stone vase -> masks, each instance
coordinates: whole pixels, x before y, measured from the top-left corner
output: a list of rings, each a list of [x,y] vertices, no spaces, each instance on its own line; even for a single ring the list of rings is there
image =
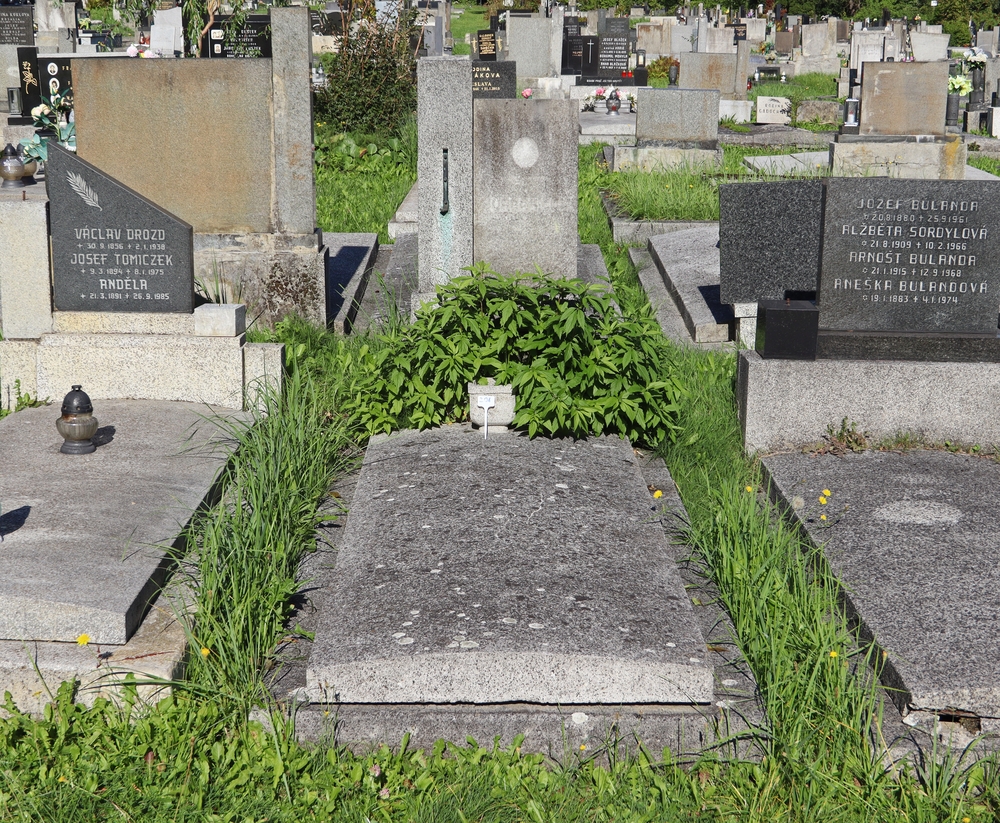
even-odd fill
[[[946,126],[958,126],[960,94],[952,92],[947,95],[946,112]]]
[[[679,66],[675,65],[671,65],[668,69],[668,81],[670,86],[676,86],[678,77],[679,70]]]

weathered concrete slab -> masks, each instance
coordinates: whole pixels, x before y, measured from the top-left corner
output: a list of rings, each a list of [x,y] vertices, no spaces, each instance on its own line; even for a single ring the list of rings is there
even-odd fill
[[[720,303],[720,284],[719,229],[717,222],[705,226],[652,237],[648,243],[648,249],[684,319],[692,340],[697,343],[714,342],[727,342],[730,338],[730,325],[733,320],[732,307]]]
[[[333,318],[333,329],[339,333],[345,334],[350,332],[355,322],[365,294],[379,247],[378,235],[373,233],[324,233],[324,239],[329,251],[326,267],[326,301],[328,316]]]
[[[1000,718],[1000,605],[995,594],[1000,586],[1000,540],[996,528],[996,489],[1000,481],[1000,464],[992,460],[945,452],[916,450],[907,453],[867,452],[842,456],[793,454],[766,456],[763,462],[773,484],[772,494],[789,509],[797,496],[805,503],[795,515],[817,545],[822,544],[832,569],[844,585],[848,606],[888,654],[883,679],[902,712],[925,711],[948,715],[965,712],[988,718]],[[827,504],[821,507],[817,499],[825,488],[831,491]]]
[[[62,440],[54,426],[60,410],[57,405],[18,412],[0,421],[0,550],[4,571],[0,579],[0,638],[10,640],[72,642],[83,633],[95,644],[123,644],[132,636],[168,574],[170,551],[183,527],[208,494],[229,452],[217,426],[205,417],[216,412],[208,406],[190,403],[95,400],[98,450],[91,455],[71,456],[59,453]]]
[[[533,440],[509,433],[488,439],[463,425],[425,432],[409,432],[374,439],[369,446],[338,558],[330,608],[318,628],[307,674],[307,696],[313,702],[355,704],[471,704],[524,703],[548,705],[710,704],[714,696],[712,666],[706,661],[704,641],[659,525],[650,518],[651,498],[628,443],[605,437],[582,442]]]

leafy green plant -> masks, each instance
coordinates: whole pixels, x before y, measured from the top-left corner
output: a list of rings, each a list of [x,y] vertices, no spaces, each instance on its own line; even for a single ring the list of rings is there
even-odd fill
[[[373,140],[359,144],[353,135],[340,133],[318,136],[316,143],[316,165],[339,171],[362,173],[378,173],[394,176],[408,176],[411,165],[409,155],[403,142],[397,137],[388,138],[380,145]]]
[[[26,391],[22,392],[21,381],[16,378],[13,384],[14,398],[13,408],[4,409],[0,406],[0,419],[9,414],[18,412],[25,409],[41,407],[49,404],[49,397],[42,400]]]
[[[629,437],[635,442],[654,443],[675,430],[675,402],[684,389],[669,374],[668,352],[651,311],[629,318],[624,317],[606,286],[588,286],[580,281],[546,277],[542,273],[500,276],[481,263],[468,274],[438,288],[437,305],[421,307],[415,321],[372,358],[367,381],[356,387],[350,410],[370,433],[406,426],[424,428],[467,417],[467,383],[491,378],[514,387],[518,408],[513,425],[526,428],[529,435],[574,436],[607,433]]]
[[[668,56],[663,56],[649,62],[647,66],[649,79],[661,79],[668,78],[669,70],[671,66],[679,66],[679,61],[676,57]]]

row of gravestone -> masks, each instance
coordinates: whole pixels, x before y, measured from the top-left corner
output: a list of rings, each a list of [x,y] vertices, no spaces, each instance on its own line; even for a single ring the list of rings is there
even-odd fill
[[[720,187],[720,296],[723,304],[758,304],[764,325],[763,356],[809,358],[999,361],[998,318],[1000,298],[1000,191],[995,183],[980,181],[938,181],[834,178],[830,180],[732,184]],[[781,243],[761,226],[795,227],[792,239]]]

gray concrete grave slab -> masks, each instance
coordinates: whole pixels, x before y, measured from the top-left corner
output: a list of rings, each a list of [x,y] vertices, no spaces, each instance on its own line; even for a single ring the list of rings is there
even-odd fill
[[[229,451],[216,425],[205,417],[214,413],[213,408],[194,403],[106,400],[93,404],[99,423],[97,452],[79,457],[60,454],[61,439],[55,428],[58,405],[17,412],[0,421],[0,531],[4,573],[0,581],[0,638],[8,640],[73,642],[82,633],[98,644],[123,644],[132,636],[169,573],[171,551],[183,526],[210,492]]]
[[[712,90],[639,88],[637,92],[638,112],[636,116],[635,132],[638,146],[659,145],[693,148],[716,149],[718,142],[719,104],[720,98],[719,92]]]
[[[716,54],[689,52],[680,55],[680,68],[678,82],[682,89],[718,90],[723,98],[730,99],[734,97],[738,62],[736,54]]]
[[[719,226],[713,223],[705,226],[652,237],[648,243],[648,248],[674,301],[681,313],[693,341],[697,343],[729,341],[733,315],[732,308],[720,302]]]
[[[473,257],[490,263],[498,273],[534,271],[536,266],[554,276],[573,276],[577,270],[578,152],[578,112],[572,100],[522,100],[480,99],[473,106],[474,199]]]
[[[922,63],[910,62],[867,64],[863,71],[860,120],[860,135],[925,135],[945,133],[945,112],[947,101],[948,64],[943,61]]]
[[[1000,540],[996,528],[996,488],[1000,480],[1000,465],[992,460],[940,451],[916,451],[906,453],[869,451],[840,457],[829,455],[783,454],[764,457],[764,466],[772,482],[772,494],[791,511],[816,545],[823,545],[826,558],[843,585],[848,608],[888,654],[883,680],[902,713],[919,710],[949,714],[969,712],[982,717],[1000,718],[1000,605],[995,594],[1000,584]],[[832,491],[824,507],[817,502],[823,489]],[[791,505],[796,496],[805,502],[796,512]]]
[[[561,25],[557,32],[560,38],[560,49],[557,54],[552,52],[553,32],[553,20],[549,18],[523,17],[511,16],[507,23],[507,33],[506,38],[509,60],[516,62],[518,78],[533,78],[558,76],[561,66]]]
[[[378,235],[373,233],[324,233],[324,241],[330,251],[326,267],[327,309],[331,316],[334,330],[342,334],[349,333],[354,325],[359,310],[362,304],[379,248]]]
[[[712,668],[706,660],[705,645],[659,524],[650,518],[653,502],[629,443],[610,437],[583,441],[530,439],[510,432],[484,440],[482,431],[456,425],[421,433],[408,431],[370,441],[338,555],[330,607],[318,627],[307,673],[307,697],[314,703],[375,704],[707,704],[713,700]]]

